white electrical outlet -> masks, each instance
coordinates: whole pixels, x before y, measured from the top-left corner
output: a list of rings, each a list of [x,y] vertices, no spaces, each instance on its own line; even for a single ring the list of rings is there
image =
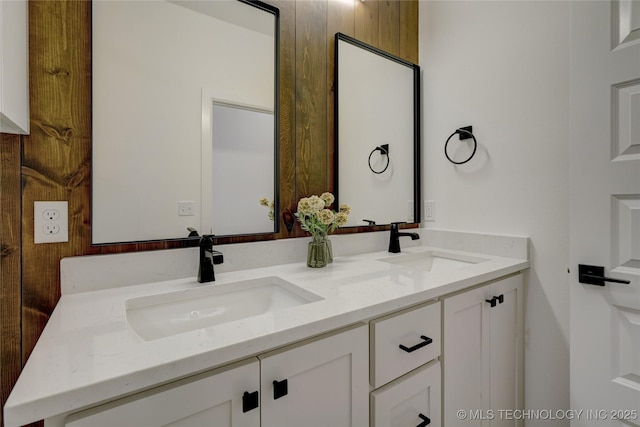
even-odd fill
[[[436,204],[434,200],[427,200],[425,201],[424,202],[424,217],[425,221],[436,221]]]
[[[68,201],[36,201],[34,204],[34,244],[61,242],[68,242]]]
[[[178,204],[178,216],[194,216],[195,214],[195,201],[179,201]]]

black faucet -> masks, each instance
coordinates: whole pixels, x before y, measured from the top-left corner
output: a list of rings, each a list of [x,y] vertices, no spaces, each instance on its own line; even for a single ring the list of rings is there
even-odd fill
[[[389,247],[388,251],[392,253],[400,253],[401,251],[400,246],[399,237],[406,236],[411,237],[412,240],[416,240],[420,238],[419,233],[407,233],[399,231],[399,224],[402,224],[406,222],[391,222]]]
[[[223,255],[220,251],[213,250],[213,235],[204,235],[200,240],[199,246],[200,250],[198,275],[197,282],[203,283],[215,281],[214,268],[214,264],[219,264],[223,263]]]

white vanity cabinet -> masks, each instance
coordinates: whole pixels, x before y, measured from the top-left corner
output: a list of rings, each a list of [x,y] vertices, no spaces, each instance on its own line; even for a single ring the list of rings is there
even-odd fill
[[[523,408],[523,277],[521,273],[444,299],[443,307],[444,339],[443,354],[444,366],[443,373],[444,407],[443,422],[447,427],[464,426],[511,426],[520,425],[521,421],[514,420],[504,411]]]
[[[14,0],[12,1],[0,1],[0,133],[29,134],[29,106],[28,83],[28,4],[27,0]]]
[[[190,426],[277,427],[320,426],[368,427],[368,332],[365,324],[355,326],[279,349],[254,358],[156,388],[69,416],[65,422],[65,427],[162,426]]]
[[[441,404],[441,366],[438,359],[441,353],[441,302],[433,302],[411,308],[373,320],[370,324],[371,386],[377,389],[370,394],[370,407],[373,427],[408,426],[440,426]]]

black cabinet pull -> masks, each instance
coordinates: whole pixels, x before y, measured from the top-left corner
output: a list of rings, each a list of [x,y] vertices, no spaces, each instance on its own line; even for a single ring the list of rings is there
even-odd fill
[[[276,400],[288,394],[288,381],[289,380],[285,379],[281,381],[273,380],[274,392],[274,400]]]
[[[424,427],[428,425],[429,425],[431,420],[427,417],[420,413],[418,416],[422,420],[424,421],[422,422],[417,426],[415,427]]]
[[[423,335],[419,336],[423,341],[409,348],[401,344],[398,347],[408,353],[410,353],[423,347],[429,344],[433,341],[432,339]]]
[[[259,405],[259,392],[255,391],[251,393],[245,391],[242,398],[242,406],[243,414],[258,407]]]
[[[496,306],[498,304],[502,304],[504,301],[504,295],[502,294],[498,296],[494,296],[490,299],[488,299],[484,300],[488,303],[490,303],[490,305],[492,308]]]

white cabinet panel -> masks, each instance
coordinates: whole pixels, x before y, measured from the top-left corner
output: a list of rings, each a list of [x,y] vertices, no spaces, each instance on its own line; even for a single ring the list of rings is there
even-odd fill
[[[368,329],[365,324],[349,330],[279,350],[260,356],[261,364],[261,396],[262,427],[328,427],[368,426]],[[275,393],[284,387],[286,383],[286,393],[279,398]]]
[[[523,409],[523,280],[520,274],[444,299],[444,345],[443,349],[444,367],[443,371],[444,409],[443,419],[447,426],[511,426],[520,425],[522,421],[501,417],[501,410]],[[462,420],[457,411],[463,411],[467,419]]]
[[[441,411],[441,364],[436,360],[427,365],[423,366],[391,383],[371,393],[371,414],[373,427],[385,427],[425,426],[441,427],[440,417]]]

